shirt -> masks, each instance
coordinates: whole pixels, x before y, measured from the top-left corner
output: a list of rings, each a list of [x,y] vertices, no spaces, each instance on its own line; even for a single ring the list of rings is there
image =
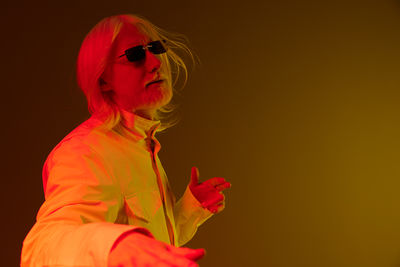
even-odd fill
[[[181,199],[176,201],[158,155],[161,145],[154,136],[161,122],[146,119],[129,112],[121,111],[122,120],[112,131],[101,127],[102,121],[93,116],[81,124],[65,137],[50,153],[43,166],[43,184],[45,200],[38,212],[36,222],[24,240],[21,258],[21,266],[99,266],[103,267],[107,266],[108,255],[114,242],[123,234],[130,231],[140,231],[161,241],[178,246],[183,245],[191,239],[199,226],[213,214],[203,208],[187,188]]]

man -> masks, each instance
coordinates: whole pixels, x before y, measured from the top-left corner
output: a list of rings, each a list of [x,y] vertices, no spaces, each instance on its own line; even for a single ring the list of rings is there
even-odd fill
[[[160,121],[161,113],[166,111],[173,94],[171,68],[174,63],[186,70],[182,60],[170,47],[185,47],[182,43],[168,38],[168,34],[144,19],[134,15],[120,15],[103,19],[89,32],[81,46],[77,64],[78,83],[87,97],[91,118],[84,122],[70,133],[55,147],[46,160],[43,170],[43,182],[46,199],[38,213],[37,221],[24,241],[20,266],[197,266],[195,262],[205,254],[203,249],[192,249],[180,247],[192,238],[198,226],[211,216],[224,209],[224,196],[221,191],[231,186],[224,178],[215,177],[199,184],[197,168],[192,168],[191,180],[182,198],[176,202],[158,156],[160,145],[154,134],[168,127],[168,123]]]

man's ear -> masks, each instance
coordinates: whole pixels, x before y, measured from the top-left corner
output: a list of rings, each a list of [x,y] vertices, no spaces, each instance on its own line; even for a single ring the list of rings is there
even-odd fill
[[[100,78],[99,81],[99,83],[101,91],[112,91],[112,87],[106,82],[105,81],[103,78]]]

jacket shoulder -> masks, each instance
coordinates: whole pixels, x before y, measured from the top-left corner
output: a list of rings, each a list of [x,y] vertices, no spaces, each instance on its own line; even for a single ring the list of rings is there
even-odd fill
[[[102,122],[92,118],[87,119],[89,120],[84,121],[63,138],[51,151],[48,155],[44,163],[42,170],[42,176],[44,191],[46,192],[47,183],[49,178],[50,172],[54,167],[74,169],[85,168],[89,166],[87,164],[106,167],[106,165],[102,153],[97,152],[99,145],[97,144],[104,142],[106,133],[98,127]]]
[[[79,125],[75,128],[69,133],[52,149],[47,158],[46,161],[58,154],[62,152],[66,152],[71,149],[75,150],[75,154],[84,153],[92,150],[95,151],[96,144],[106,133],[98,127],[101,123],[100,121],[91,117]]]

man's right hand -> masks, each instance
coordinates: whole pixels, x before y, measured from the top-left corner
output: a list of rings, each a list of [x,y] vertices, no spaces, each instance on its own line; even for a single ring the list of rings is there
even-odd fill
[[[195,267],[199,265],[195,262],[205,255],[205,249],[192,249],[184,247],[176,247],[162,242],[138,232],[132,232],[121,237],[114,246],[111,251],[108,258],[108,267],[118,267],[122,266],[127,267],[139,266],[137,267],[152,266],[159,266],[168,267],[172,266],[183,267]]]

